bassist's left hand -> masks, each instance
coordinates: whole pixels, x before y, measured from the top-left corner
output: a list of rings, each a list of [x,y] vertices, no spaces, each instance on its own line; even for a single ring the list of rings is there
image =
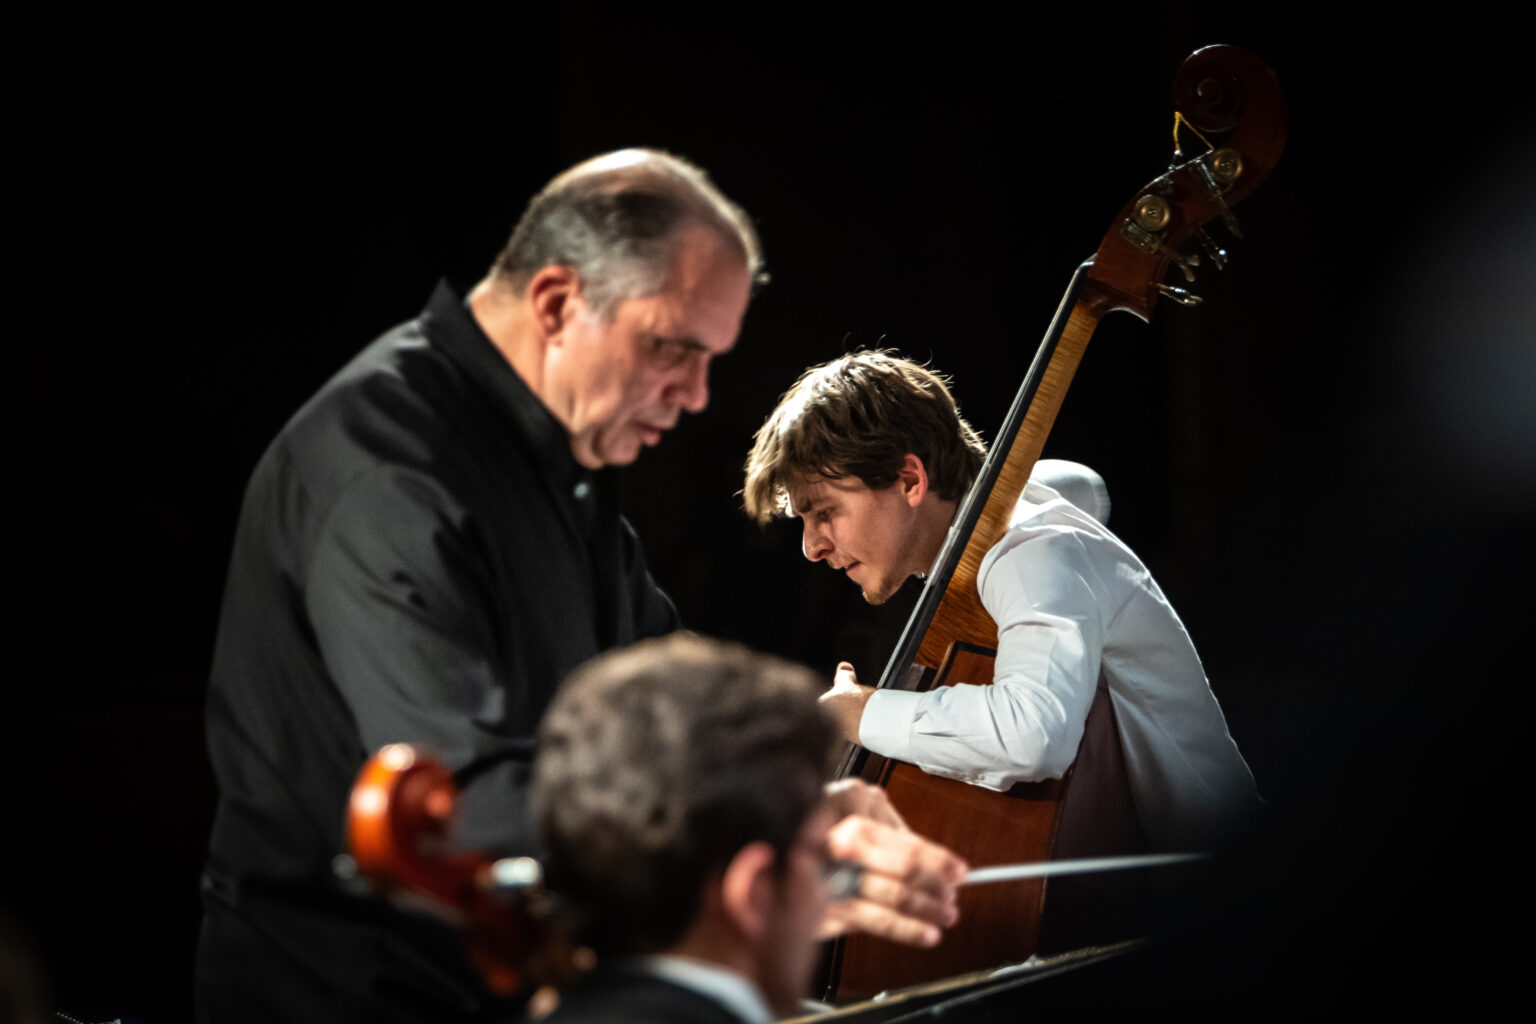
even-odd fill
[[[854,668],[850,663],[842,662],[838,667],[833,684],[819,699],[820,703],[832,712],[837,722],[839,735],[849,743],[859,744],[859,728],[864,709],[875,689],[858,683]]]

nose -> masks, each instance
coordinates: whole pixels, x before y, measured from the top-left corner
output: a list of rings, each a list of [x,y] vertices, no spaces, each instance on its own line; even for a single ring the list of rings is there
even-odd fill
[[[822,560],[829,556],[835,547],[822,529],[811,519],[805,519],[803,526],[803,533],[802,550],[807,559],[814,562]]]
[[[681,375],[674,384],[672,397],[681,408],[691,413],[701,412],[707,407],[709,395],[708,384],[709,354],[700,352],[692,355],[681,369]]]

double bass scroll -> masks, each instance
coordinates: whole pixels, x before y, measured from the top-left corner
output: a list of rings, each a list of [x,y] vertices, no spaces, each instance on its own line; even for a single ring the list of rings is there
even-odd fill
[[[1199,49],[1183,62],[1174,80],[1176,149],[1170,169],[1138,190],[1116,213],[1096,252],[1079,266],[975,482],[959,506],[954,523],[878,685],[882,688],[923,689],[955,683],[990,684],[998,631],[981,602],[976,581],[983,558],[1003,537],[1098,321],[1113,311],[1125,311],[1146,322],[1163,296],[1187,305],[1199,302],[1182,287],[1194,281],[1202,252],[1184,253],[1193,240],[1218,269],[1226,256],[1206,235],[1204,225],[1219,220],[1233,233],[1241,233],[1232,208],[1258,188],[1276,164],[1286,141],[1289,114],[1277,80],[1265,62],[1238,47],[1219,45]],[[1092,805],[1130,806],[1123,772],[1105,771],[1103,760],[1119,756],[1109,701],[1096,698],[1084,739],[1107,735],[1111,742],[1102,757],[1080,747],[1076,763],[1062,779],[1017,785],[1005,795],[948,780],[852,747],[841,771],[885,787],[894,805],[914,829],[964,855],[973,866],[1118,852],[1111,846],[1136,843],[1134,824],[1088,813]],[[881,991],[1025,959],[1039,949],[1046,885],[1016,886],[1009,901],[1000,893],[961,893],[961,921],[935,950],[911,950],[864,936],[845,937],[834,946],[824,992],[826,999],[864,998]],[[1094,763],[1092,784],[1079,777],[1078,764]],[[1179,284],[1165,284],[1171,265],[1177,268]]]

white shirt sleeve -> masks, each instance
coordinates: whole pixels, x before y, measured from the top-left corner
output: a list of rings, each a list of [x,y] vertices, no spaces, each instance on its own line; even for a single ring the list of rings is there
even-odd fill
[[[999,647],[992,686],[958,684],[920,693],[881,690],[872,695],[860,723],[860,743],[876,753],[912,763],[926,771],[1001,791],[1018,782],[1060,777],[1074,761],[1098,681],[1104,634],[1104,615],[1099,594],[1103,585],[1079,534],[1066,527],[1039,527],[1013,530],[983,560],[978,579],[983,604],[999,626]]]

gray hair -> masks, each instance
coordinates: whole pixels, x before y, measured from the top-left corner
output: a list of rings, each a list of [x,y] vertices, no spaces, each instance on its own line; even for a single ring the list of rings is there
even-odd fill
[[[676,156],[655,150],[631,149],[609,153],[578,164],[557,176],[531,201],[492,270],[520,289],[543,267],[563,264],[579,273],[587,305],[604,319],[610,319],[620,301],[659,294],[674,261],[678,230],[694,224],[709,228],[742,259],[755,283],[766,282],[758,237],[746,213],[722,194],[700,168]]]

